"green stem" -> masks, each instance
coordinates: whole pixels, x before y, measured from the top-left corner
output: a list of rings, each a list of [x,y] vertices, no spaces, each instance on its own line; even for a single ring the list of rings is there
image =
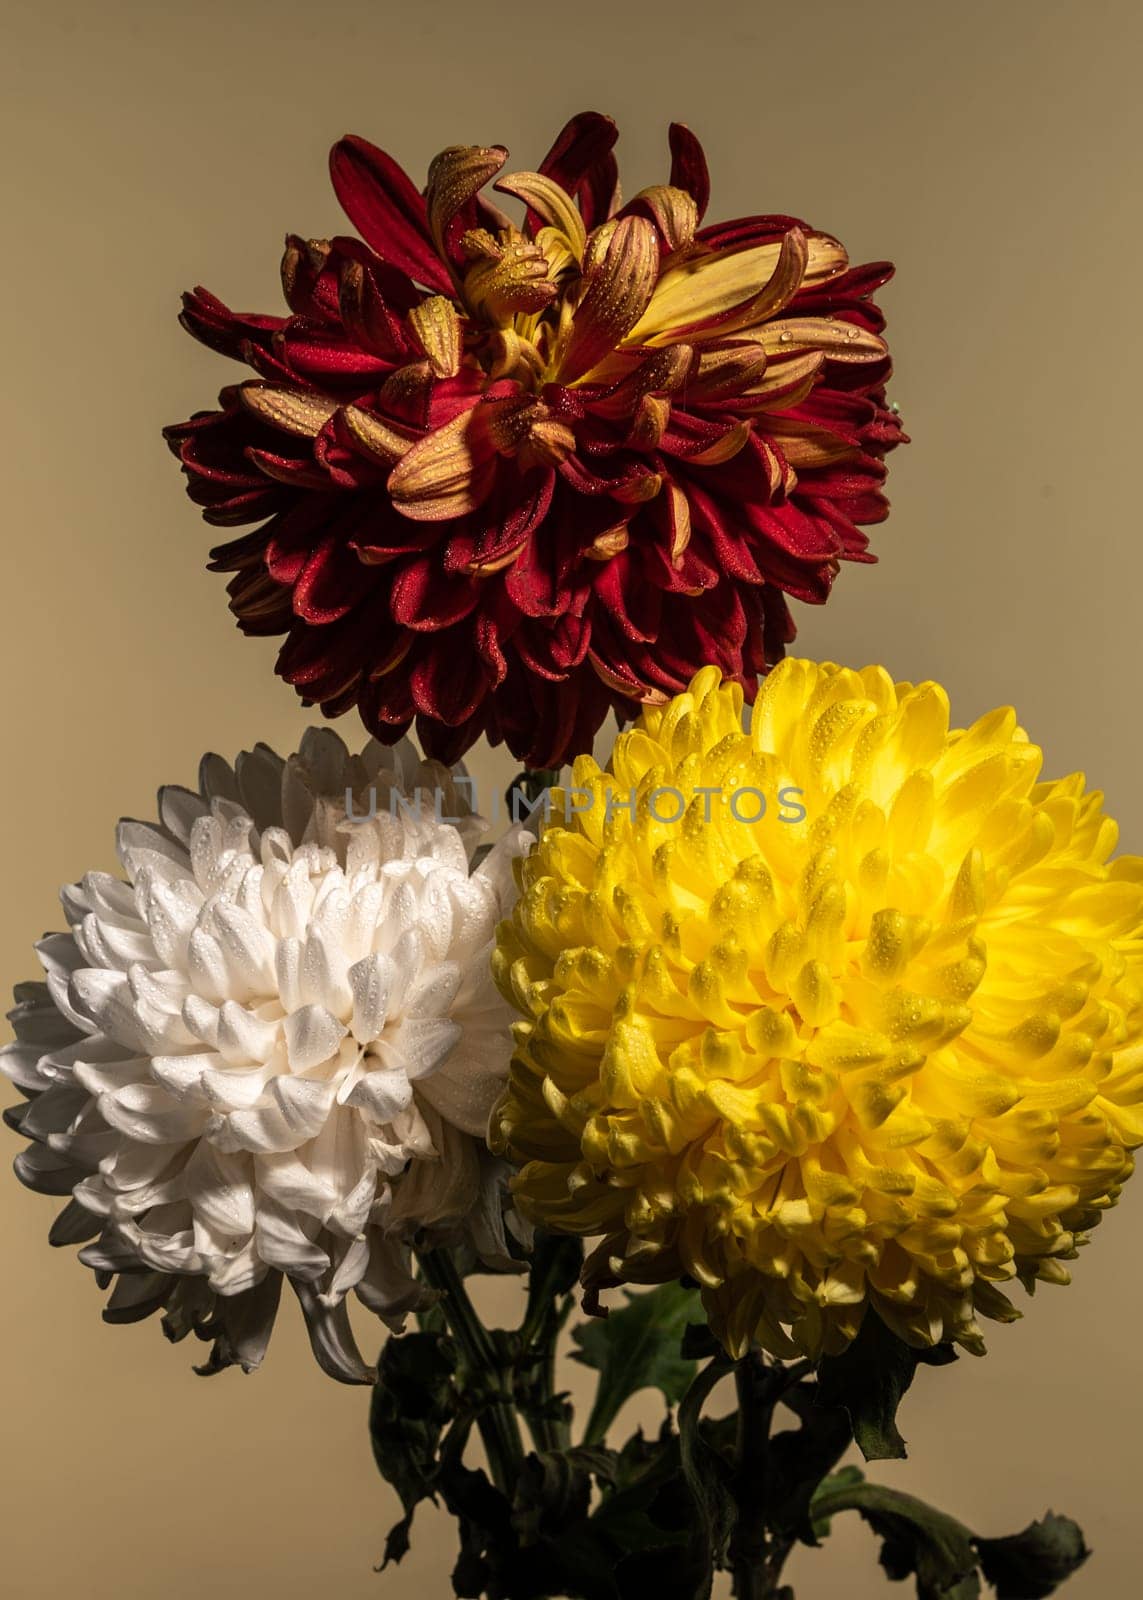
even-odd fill
[[[849,1487],[816,1493],[811,1502],[811,1516],[814,1521],[827,1521],[837,1514],[850,1510],[865,1514],[870,1512],[909,1517],[920,1525],[938,1526],[950,1536],[971,1544],[976,1538],[972,1530],[950,1515],[930,1506],[908,1493],[878,1484],[862,1482]]]
[[[770,1534],[767,1518],[772,1489],[772,1465],[770,1437],[774,1409],[790,1378],[782,1367],[769,1367],[761,1351],[751,1351],[735,1365],[735,1380],[738,1403],[736,1496],[739,1511],[730,1550],[735,1600],[771,1600],[778,1594],[781,1572],[793,1541]]]
[[[476,1419],[484,1444],[493,1481],[504,1494],[513,1495],[523,1460],[523,1448],[515,1410],[510,1374],[504,1369],[493,1342],[477,1316],[451,1255],[444,1249],[420,1253],[419,1262],[423,1278],[441,1294],[441,1305],[468,1375],[496,1385],[489,1404],[480,1407]]]
[[[520,1331],[522,1364],[535,1352],[538,1370],[535,1384],[536,1410],[524,1412],[537,1451],[566,1449],[571,1443],[570,1422],[548,1413],[553,1409],[556,1395],[555,1373],[557,1340],[570,1315],[575,1303],[574,1295],[566,1295],[561,1306],[550,1298],[540,1302],[538,1311],[534,1311],[526,1317]]]
[[[605,1440],[607,1433],[622,1406],[622,1400],[612,1401],[597,1390],[596,1398],[584,1429],[582,1443],[587,1446],[601,1445]]]

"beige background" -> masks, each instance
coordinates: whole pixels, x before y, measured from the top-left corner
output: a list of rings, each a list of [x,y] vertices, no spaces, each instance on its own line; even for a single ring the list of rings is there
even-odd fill
[[[787,209],[842,235],[857,258],[894,256],[901,276],[886,296],[899,372],[894,389],[916,443],[893,462],[894,518],[876,537],[882,565],[845,571],[828,612],[804,616],[803,649],[944,679],[963,718],[1010,698],[1048,749],[1051,770],[1086,769],[1105,785],[1129,847],[1143,848],[1138,719],[1140,254],[1138,65],[1143,25],[1132,3],[1013,3],[628,4],[599,0],[573,5],[196,0],[190,5],[10,1],[0,112],[5,159],[4,618],[0,641],[5,747],[0,981],[32,974],[31,939],[58,922],[53,886],[110,861],[111,826],[120,812],[147,814],[158,782],[188,780],[204,747],[230,752],[260,737],[288,747],[304,717],[270,671],[274,647],[237,636],[218,579],[202,570],[208,539],[157,431],[211,399],[225,368],[175,327],[177,291],[198,280],[242,308],[277,309],[277,254],[286,228],[319,235],[337,226],[324,152],[342,131],[358,130],[391,148],[418,176],[444,143],[502,141],[528,167],[569,112],[595,106],[619,117],[627,192],[665,175],[665,123],[684,118],[706,139],[715,179],[714,216]],[[20,1600],[268,1597],[446,1595],[452,1531],[425,1513],[407,1565],[378,1579],[371,1571],[394,1505],[372,1473],[362,1394],[321,1378],[304,1349],[291,1305],[262,1375],[200,1381],[154,1327],[105,1328],[89,1274],[44,1242],[53,1203],[0,1178],[2,1422],[0,1589]],[[1135,1589],[1143,1193],[1129,1193],[1063,1293],[1044,1290],[1024,1324],[995,1333],[989,1358],[924,1376],[905,1413],[914,1459],[878,1473],[936,1498],[984,1532],[1010,1532],[1050,1505],[1080,1517],[1098,1554],[1068,1592],[1077,1599]],[[826,1553],[798,1557],[800,1595],[883,1593],[871,1540],[846,1528]]]

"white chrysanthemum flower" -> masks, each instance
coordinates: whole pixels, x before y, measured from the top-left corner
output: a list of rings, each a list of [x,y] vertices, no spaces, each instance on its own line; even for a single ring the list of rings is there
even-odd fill
[[[0,1054],[0,1066],[30,1101],[7,1117],[32,1143],[15,1165],[30,1188],[73,1197],[51,1230],[53,1243],[86,1243],[80,1257],[113,1289],[104,1316],[131,1321],[160,1309],[171,1338],[192,1331],[215,1342],[206,1370],[261,1362],[285,1276],[298,1293],[321,1366],[343,1381],[371,1380],[348,1324],[348,1291],[395,1327],[421,1299],[411,1269],[411,1243],[468,1241],[488,1265],[509,1266],[502,1221],[502,1171],[483,1143],[488,1115],[508,1071],[510,1017],[489,976],[493,931],[514,897],[511,861],[528,837],[517,829],[470,871],[470,855],[481,828],[447,768],[420,761],[409,742],[352,756],[330,729],[310,731],[287,762],[263,745],[229,765],[213,755],[203,759],[199,793],[168,787],[159,793],[160,824],[121,822],[117,847],[127,881],[95,871],[61,894],[71,932],[49,936],[37,947],[48,982],[19,986],[13,1020],[17,1041]]]

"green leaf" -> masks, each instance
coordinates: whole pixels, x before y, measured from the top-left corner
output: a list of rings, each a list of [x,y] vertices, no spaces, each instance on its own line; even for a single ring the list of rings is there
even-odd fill
[[[842,1407],[829,1407],[815,1402],[816,1384],[801,1385],[797,1401],[791,1392],[783,1398],[799,1417],[801,1427],[779,1431],[771,1437],[769,1451],[774,1488],[767,1511],[768,1525],[780,1532],[793,1536],[808,1544],[818,1543],[818,1535],[811,1521],[809,1509],[811,1501],[823,1479],[833,1470],[852,1442],[852,1430],[847,1412]]]
[[[996,1590],[998,1600],[1040,1600],[1050,1595],[1084,1563],[1090,1554],[1079,1526],[1073,1520],[1050,1513],[1018,1534],[994,1539],[976,1538],[982,1572]]]
[[[577,1237],[556,1235],[537,1230],[529,1267],[528,1294],[523,1326],[526,1330],[538,1321],[551,1315],[552,1303],[560,1301],[574,1292],[577,1286],[583,1259],[583,1242]]]
[[[688,1323],[684,1330],[681,1345],[681,1350],[684,1357],[697,1362],[712,1358],[722,1353],[722,1348],[706,1321]]]
[[[707,1561],[701,1588],[696,1591],[696,1600],[701,1600],[710,1594],[714,1570],[726,1565],[728,1548],[734,1532],[737,1508],[733,1487],[733,1469],[724,1456],[710,1441],[701,1426],[703,1405],[716,1385],[734,1369],[734,1363],[726,1356],[713,1359],[694,1379],[680,1405],[678,1416],[681,1461],[685,1480],[699,1512],[704,1529]]]
[[[681,1355],[681,1342],[686,1328],[698,1309],[698,1292],[670,1282],[648,1291],[626,1294],[627,1305],[573,1329],[572,1339],[579,1348],[571,1353],[574,1359],[600,1372],[595,1401],[583,1437],[588,1444],[601,1443],[626,1399],[643,1388],[659,1388],[670,1406],[681,1400],[694,1374],[696,1362]]]
[[[534,1544],[542,1537],[556,1537],[572,1523],[582,1521],[587,1515],[591,1497],[591,1457],[584,1459],[571,1451],[552,1450],[529,1455],[524,1461],[517,1484],[513,1505],[513,1523],[523,1544]]]
[[[813,1532],[818,1542],[831,1532],[833,1510],[822,1511],[821,1507],[824,1502],[865,1481],[863,1472],[857,1466],[849,1465],[840,1468],[822,1481],[811,1498],[811,1511]],[[836,1505],[837,1510],[850,1509],[850,1504]]]
[[[434,1498],[438,1452],[443,1428],[455,1415],[457,1404],[454,1386],[455,1355],[450,1343],[438,1333],[414,1332],[388,1339],[378,1365],[378,1377],[371,1399],[370,1430],[374,1457],[381,1474],[396,1490],[406,1514],[388,1533],[382,1566],[401,1560],[408,1550],[410,1530],[416,1507],[422,1500]]]
[[[872,1310],[865,1315],[858,1336],[840,1356],[822,1358],[818,1368],[818,1401],[825,1406],[840,1406],[849,1414],[855,1440],[867,1461],[906,1458],[905,1442],[896,1425],[896,1413],[901,1401],[912,1382],[918,1365],[944,1365],[956,1359],[956,1352],[949,1344],[926,1349],[914,1349],[895,1336]]]
[[[899,1581],[914,1574],[918,1600],[977,1600],[981,1590],[977,1571],[978,1559],[972,1533],[955,1519],[908,1494],[854,1477],[853,1470],[826,1482],[811,1504],[811,1515],[818,1526],[843,1509],[856,1509],[882,1541],[881,1562],[889,1578]]]
[[[679,1438],[667,1422],[656,1441],[649,1441],[638,1431],[619,1452],[611,1452],[610,1483],[604,1483],[601,1501],[590,1521],[591,1530],[611,1559],[620,1600],[644,1600],[651,1594],[658,1600],[694,1600],[710,1569],[705,1528],[693,1496],[683,1478]]]

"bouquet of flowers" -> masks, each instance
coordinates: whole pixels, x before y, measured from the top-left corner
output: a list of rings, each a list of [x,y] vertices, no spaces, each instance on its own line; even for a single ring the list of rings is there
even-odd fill
[[[6,1120],[28,1142],[15,1167],[25,1185],[66,1200],[50,1232],[97,1275],[111,1323],[158,1315],[167,1338],[203,1340],[202,1374],[260,1366],[288,1283],[324,1372],[370,1388],[374,1458],[402,1504],[383,1561],[401,1561],[422,1500],[442,1502],[458,1525],[455,1594],[492,1600],[697,1600],[728,1569],[738,1600],[791,1600],[786,1558],[853,1510],[878,1534],[887,1576],[914,1579],[920,1600],[1027,1599],[1051,1594],[1088,1556],[1079,1527],[1050,1513],[1013,1536],[980,1532],[845,1463],[905,1455],[895,1413],[918,1370],[984,1352],[983,1324],[1019,1317],[1012,1291],[1057,1283],[1119,1193],[1143,1137],[1143,859],[1114,855],[1117,829],[1081,776],[1041,777],[1042,754],[1007,708],[956,727],[941,686],[789,657],[791,600],[824,603],[843,560],[870,560],[864,528],[885,518],[886,457],[905,437],[885,389],[891,365],[876,299],[890,265],[851,266],[841,241],[787,215],[705,223],[710,183],[699,141],[673,124],[668,179],[620,202],[613,122],[585,113],[565,126],[537,170],[507,173],[503,147],[449,147],[433,161],[422,191],[386,152],[355,136],[333,147],[331,177],[354,233],[285,244],[285,315],[237,313],[203,288],[184,297],[183,326],[246,369],[210,409],[165,430],[207,522],[238,532],[212,553],[243,631],[283,637],[277,671],[328,719],[358,710],[364,743],[317,724],[285,759],[266,746],[202,760],[197,787],[160,790],[156,820],[119,823],[120,876],[93,871],[61,893],[66,928],[37,945],[44,979],[18,986],[2,1068],[24,1099]],[[476,794],[461,758],[483,736],[524,763],[502,806]],[[516,1274],[524,1283],[518,1327],[486,1327],[468,1294],[475,1273]],[[614,1437],[623,1402],[643,1388],[665,1397],[661,1431]],[[578,1420],[558,1377],[568,1356],[596,1372],[595,1402]],[[610,714],[619,728],[604,766],[590,752]]]

